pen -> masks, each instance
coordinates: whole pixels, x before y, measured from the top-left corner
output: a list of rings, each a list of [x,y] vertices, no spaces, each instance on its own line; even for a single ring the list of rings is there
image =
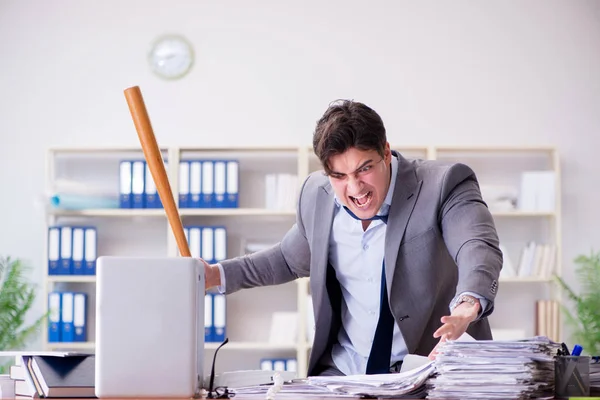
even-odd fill
[[[582,346],[575,344],[575,345],[571,353],[572,356],[580,356],[580,355],[582,351]]]

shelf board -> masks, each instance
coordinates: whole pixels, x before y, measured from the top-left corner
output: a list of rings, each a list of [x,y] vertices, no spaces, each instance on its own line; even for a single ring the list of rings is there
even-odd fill
[[[532,276],[528,277],[500,277],[500,282],[513,283],[530,283],[537,282],[541,283],[550,282],[553,280],[551,278],[539,277],[535,276]]]
[[[86,283],[91,283],[96,282],[96,276],[94,275],[48,275],[47,278],[48,282],[57,283],[67,282]]]
[[[106,217],[162,217],[166,216],[164,209],[109,209],[96,209],[74,210],[67,210],[53,209],[49,210],[49,215],[64,216],[83,216]]]
[[[49,342],[46,347],[53,349],[60,350],[70,349],[77,350],[90,350],[95,348],[95,342]]]
[[[181,216],[296,216],[296,210],[276,210],[257,208],[199,208],[196,209],[186,208],[179,210]]]
[[[535,211],[521,211],[515,210],[517,211],[491,211],[491,215],[498,217],[555,217],[556,213],[555,212]]]
[[[180,216],[296,216],[296,210],[276,210],[257,208],[200,208],[196,209],[188,208],[179,209]],[[89,209],[85,210],[50,210],[49,214],[57,216],[68,216],[75,217],[79,216],[94,217],[166,217],[165,209]]]
[[[265,342],[234,342],[230,341],[220,349],[220,351],[228,349],[235,350],[233,349],[240,350],[296,350],[297,346],[296,344],[277,344]],[[205,349],[216,349],[222,342],[205,342]]]

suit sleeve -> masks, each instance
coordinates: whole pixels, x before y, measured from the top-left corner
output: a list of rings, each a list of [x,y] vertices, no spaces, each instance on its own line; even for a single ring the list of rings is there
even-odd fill
[[[493,311],[495,298],[498,286],[498,280],[503,261],[502,253],[499,247],[499,240],[493,218],[482,198],[479,186],[474,171],[464,164],[455,164],[448,169],[442,182],[440,215],[441,227],[446,245],[458,268],[458,283],[456,293],[469,292],[477,293],[487,300],[487,308],[479,315],[484,318]]]
[[[303,223],[302,200],[306,193],[306,188],[309,177],[304,183],[301,189],[298,204],[296,222],[285,235],[280,242],[267,249],[251,254],[227,260],[221,261],[222,268],[226,283],[225,293],[229,294],[245,288],[282,284],[301,277],[309,277],[310,265],[310,250]]]

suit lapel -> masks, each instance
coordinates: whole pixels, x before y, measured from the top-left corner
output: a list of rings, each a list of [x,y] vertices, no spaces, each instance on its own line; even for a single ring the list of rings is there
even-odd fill
[[[410,163],[398,154],[398,171],[391,205],[388,218],[388,223],[385,241],[385,267],[388,296],[391,300],[391,290],[393,283],[393,278],[400,244],[404,235],[408,221],[413,210],[421,187],[422,181],[417,181],[416,176],[416,172]]]
[[[335,204],[331,184],[328,182],[319,188],[317,194],[316,209],[314,215],[314,233],[312,246],[311,265],[311,282],[315,282],[311,286],[311,290],[314,297],[315,304],[329,304],[329,299],[325,292],[326,275],[328,260],[329,243]]]

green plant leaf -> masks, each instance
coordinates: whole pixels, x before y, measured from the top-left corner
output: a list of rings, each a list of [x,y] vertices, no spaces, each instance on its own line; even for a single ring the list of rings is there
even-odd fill
[[[557,276],[555,278],[561,289],[567,294],[567,298],[573,303],[574,313],[572,315],[564,305],[561,306],[567,322],[573,329],[573,339],[583,347],[585,354],[596,355],[600,355],[600,289],[600,252],[596,253],[592,250],[589,255],[579,255],[573,260],[577,266],[575,273],[578,281],[581,285],[580,293],[576,294],[566,283],[563,279]]]
[[[21,350],[39,333],[47,317],[47,313],[36,320],[31,324],[26,327],[25,322],[26,318],[34,303],[36,296],[36,291],[34,285],[27,281],[25,276],[29,268],[19,259],[14,260],[9,257],[0,257],[0,350]],[[4,370],[4,365],[0,365],[0,370]]]

